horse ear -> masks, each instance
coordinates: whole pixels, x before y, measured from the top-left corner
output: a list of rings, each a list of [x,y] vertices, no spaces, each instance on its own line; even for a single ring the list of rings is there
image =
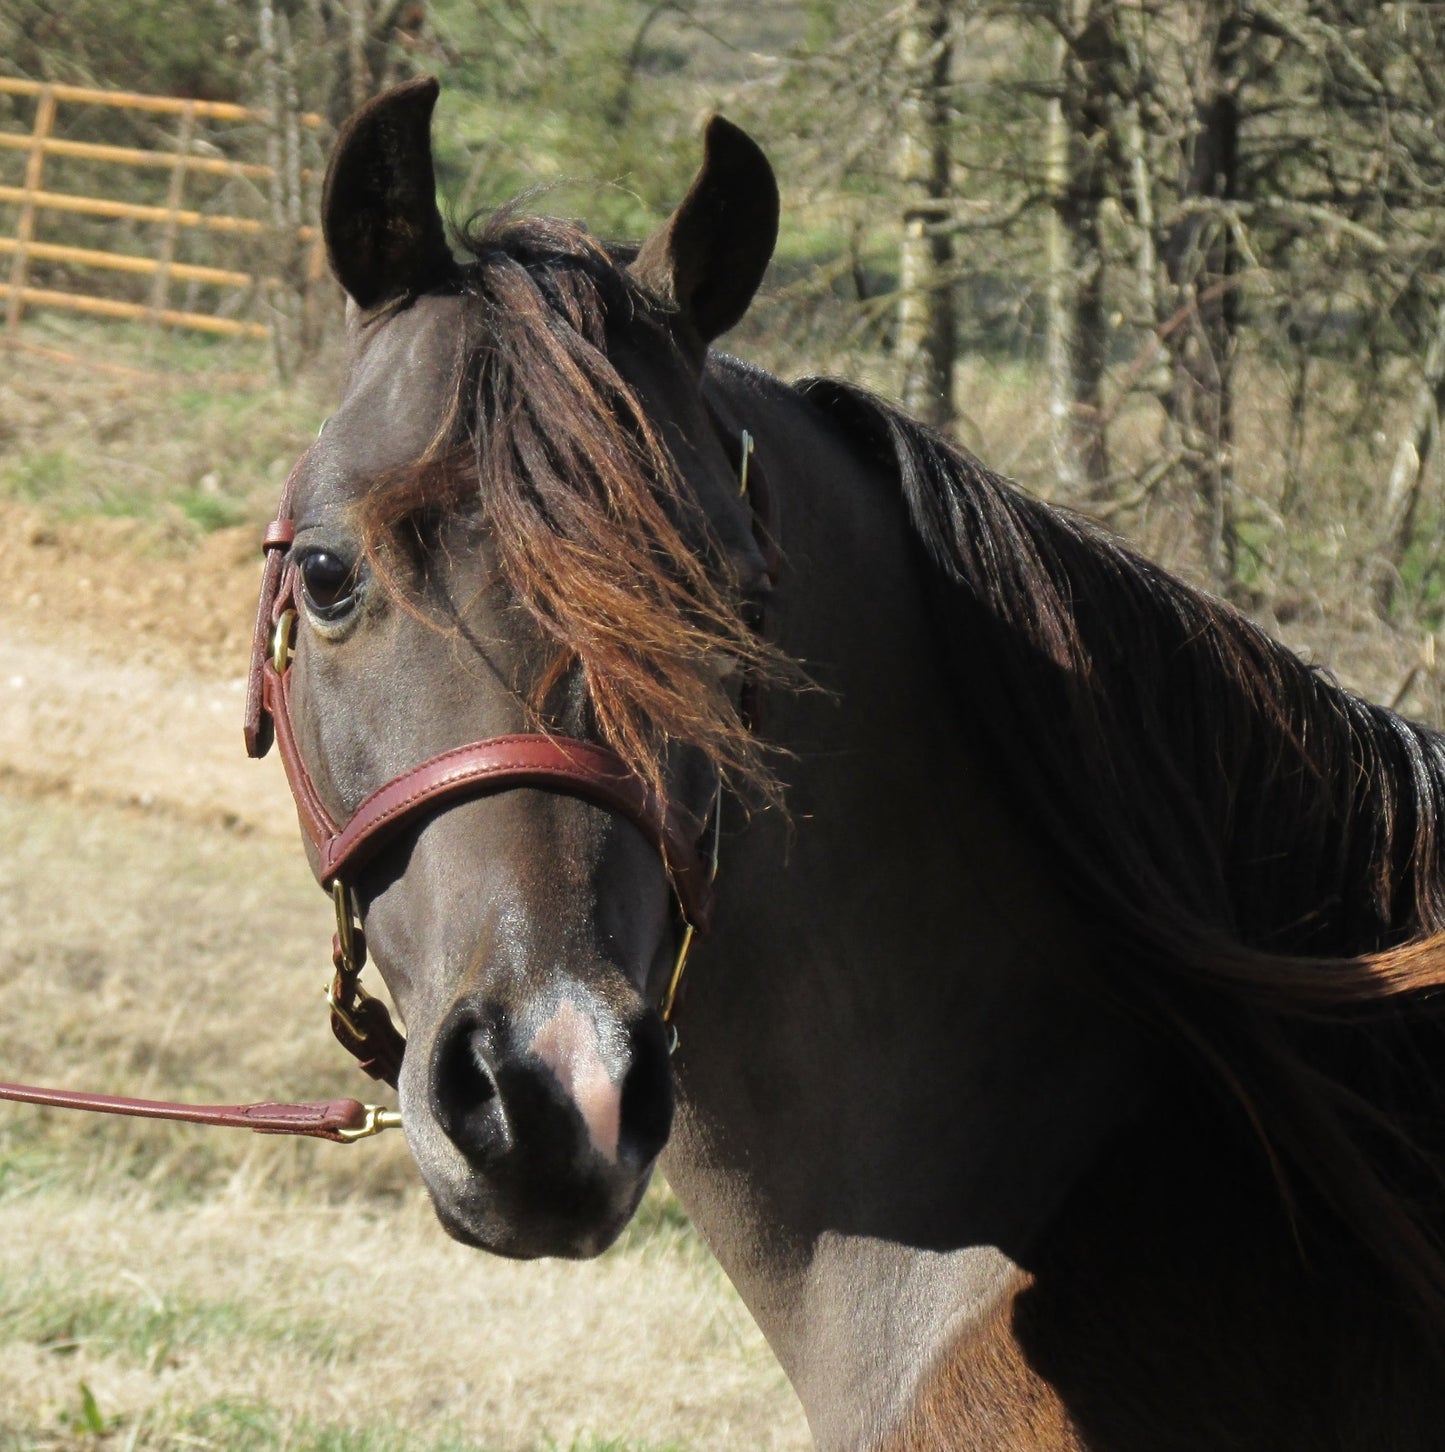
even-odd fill
[[[704,347],[741,320],[767,268],[776,242],[780,202],[773,171],[762,150],[746,133],[717,114],[706,124],[703,163],[685,199],[666,223],[643,245],[630,271],[648,289],[674,306]]]
[[[456,269],[436,202],[436,187],[430,140],[430,119],[440,89],[436,78],[422,77],[380,94],[355,113],[344,125],[333,151],[324,184],[322,204],[323,233],[332,270],[346,292],[364,310],[427,289]]]

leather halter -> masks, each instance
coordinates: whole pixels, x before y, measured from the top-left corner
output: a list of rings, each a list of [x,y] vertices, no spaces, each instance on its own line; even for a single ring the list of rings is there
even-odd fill
[[[677,956],[660,1008],[669,1025],[684,967],[697,936],[706,936],[712,921],[721,803],[720,789],[708,821],[700,824],[674,805],[665,806],[610,747],[573,738],[531,732],[480,739],[431,758],[389,780],[366,797],[346,821],[338,824],[325,805],[296,742],[291,712],[289,666],[299,611],[299,567],[288,555],[295,537],[294,502],[304,454],[289,476],[276,515],[263,536],[265,567],[252,643],[244,729],[248,755],[260,758],[276,741],[304,832],[314,851],[311,864],[320,884],[332,891],[338,925],[333,944],[334,976],[327,994],[334,1035],[367,1073],[396,1087],[406,1043],[383,1003],[366,993],[358,981],[365,962],[365,944],[352,884],[356,873],[401,830],[461,800],[519,788],[542,788],[574,796],[622,815],[640,830],[660,855],[684,921]],[[752,438],[743,430],[739,450],[740,491],[753,505],[754,527],[772,561],[773,552],[760,489],[748,486]]]

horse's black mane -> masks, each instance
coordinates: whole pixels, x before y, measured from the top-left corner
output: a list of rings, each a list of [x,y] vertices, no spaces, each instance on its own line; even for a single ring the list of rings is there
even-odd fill
[[[858,389],[830,380],[804,384],[810,397],[850,423],[897,472],[918,537],[954,600],[938,620],[967,664],[970,698],[998,743],[1028,742],[1028,761],[1019,765],[1057,830],[1074,838],[1069,856],[1097,861],[1153,914],[1197,923],[1256,947],[1315,955],[1358,955],[1445,928],[1445,737],[1355,695],[1275,641],[1227,604],[1176,579],[1082,516],[1034,499],[940,437]]]
[[[857,387],[814,378],[799,387],[898,480],[923,554],[934,620],[960,689],[961,718],[1042,831],[1085,918],[1109,947],[1106,970],[1132,1003],[1190,1042],[1268,1141],[1285,1186],[1306,1184],[1352,1228],[1413,1298],[1445,1346],[1445,1256],[1441,1252],[1445,1033],[1428,991],[1445,981],[1445,737],[1348,692],[1222,602],[1163,571],[1081,516],[1037,501],[928,429]]]

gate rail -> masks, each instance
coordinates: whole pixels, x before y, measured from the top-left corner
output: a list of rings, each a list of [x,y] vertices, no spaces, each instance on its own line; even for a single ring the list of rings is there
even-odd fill
[[[0,203],[19,207],[14,229],[0,235],[0,255],[10,255],[8,281],[0,283],[0,297],[6,300],[5,329],[13,337],[28,305],[252,338],[269,338],[271,328],[263,323],[170,306],[170,283],[178,281],[236,290],[274,281],[249,272],[176,260],[177,241],[184,228],[251,237],[276,233],[275,226],[258,218],[205,211],[182,206],[188,176],[196,174],[275,182],[273,166],[198,153],[194,147],[197,120],[273,125],[269,114],[235,104],[39,82],[0,76],[0,94],[35,98],[35,118],[30,133],[0,130],[0,150],[28,153],[22,186],[0,185]],[[122,146],[69,140],[54,134],[57,111],[62,104],[105,106],[127,111],[173,115],[180,119],[173,149]],[[170,179],[164,206],[46,189],[45,162],[51,156],[84,159],[125,168],[169,169]],[[133,220],[158,226],[158,237],[152,255],[56,243],[37,237],[39,218],[48,212]],[[140,303],[79,289],[65,290],[35,286],[30,282],[31,260],[67,263],[84,268],[147,275],[153,279],[149,302]],[[315,242],[317,229],[305,225],[296,230],[299,242]],[[307,113],[298,119],[313,130],[322,126],[322,117]]]

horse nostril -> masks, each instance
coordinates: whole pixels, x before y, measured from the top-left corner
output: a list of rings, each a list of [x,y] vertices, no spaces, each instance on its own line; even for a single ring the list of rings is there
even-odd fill
[[[491,1061],[491,1034],[472,1019],[459,1022],[440,1037],[434,1054],[431,1093],[433,1114],[452,1142],[473,1162],[498,1158],[512,1147],[512,1135]]]

